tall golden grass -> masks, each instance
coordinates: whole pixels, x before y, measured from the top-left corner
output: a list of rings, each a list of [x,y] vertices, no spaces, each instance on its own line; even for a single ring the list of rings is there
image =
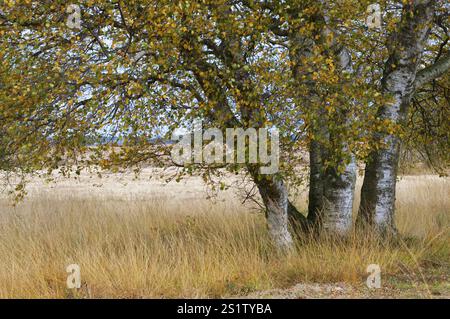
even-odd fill
[[[447,180],[429,176],[403,177],[399,184],[397,199],[397,221],[403,240],[392,244],[385,244],[366,238],[340,242],[323,239],[298,243],[296,251],[287,256],[277,255],[269,244],[263,216],[233,199],[214,203],[206,200],[177,200],[175,196],[171,199],[125,200],[118,198],[80,198],[71,193],[56,196],[44,195],[31,197],[16,207],[11,207],[5,199],[0,201],[0,298],[92,298],[117,297],[121,298],[144,297],[221,297],[246,295],[254,291],[290,286],[300,282],[317,282],[322,283],[345,282],[359,288],[365,284],[367,265],[376,263],[381,266],[383,278],[400,278],[414,284],[426,286],[425,294],[431,293],[429,274],[439,274],[441,280],[448,280],[450,253],[449,233],[450,217],[449,186]],[[81,266],[82,289],[72,290],[66,288],[66,266],[75,263]],[[304,199],[299,197],[298,206],[305,207]]]

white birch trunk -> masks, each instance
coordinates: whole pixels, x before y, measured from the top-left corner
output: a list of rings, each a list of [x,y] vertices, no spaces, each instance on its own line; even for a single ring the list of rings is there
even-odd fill
[[[351,232],[353,223],[352,220],[354,194],[356,179],[356,164],[354,156],[352,156],[350,163],[346,165],[345,169],[343,173],[337,173],[335,169],[328,170],[325,176],[324,183],[324,201],[323,205],[324,209],[323,216],[323,228],[327,233],[342,236],[346,236]]]
[[[428,35],[430,27],[430,22],[433,16],[433,1],[417,1],[404,7],[398,32],[391,37],[389,45],[390,56],[386,64],[383,80],[383,92],[386,96],[392,98],[393,102],[380,108],[379,115],[380,119],[387,119],[397,123],[402,123],[406,118],[409,104],[415,88],[415,82],[418,66],[423,50],[424,43]],[[368,227],[384,236],[389,234],[393,235],[397,233],[395,222],[395,194],[399,154],[401,141],[397,136],[393,135],[380,136],[386,144],[386,148],[373,151],[370,155],[366,165],[364,182],[361,193],[361,203],[357,223],[362,226]]]
[[[266,209],[266,218],[268,227],[268,231],[272,241],[278,250],[282,252],[287,252],[293,248],[293,239],[288,226],[288,193],[285,185],[282,179],[278,179],[273,176],[261,178],[255,181]]]

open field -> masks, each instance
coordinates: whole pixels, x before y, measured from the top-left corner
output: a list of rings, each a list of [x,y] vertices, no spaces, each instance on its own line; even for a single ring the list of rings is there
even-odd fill
[[[94,297],[144,298],[159,297],[231,297],[235,296],[297,298],[320,297],[450,297],[450,185],[448,180],[434,176],[403,176],[398,185],[397,218],[402,240],[391,244],[381,244],[369,239],[338,242],[327,240],[309,240],[298,244],[297,250],[288,256],[277,256],[269,245],[263,216],[249,204],[242,205],[233,190],[225,191],[212,201],[205,199],[205,189],[198,177],[179,183],[172,182],[165,186],[163,180],[147,178],[153,173],[146,170],[138,181],[127,175],[114,175],[101,179],[84,176],[78,181],[59,179],[55,185],[36,180],[30,183],[28,197],[16,207],[11,207],[6,198],[0,199],[0,298],[23,297],[89,298]],[[66,289],[66,265],[77,263],[81,268],[82,288],[77,291]],[[370,290],[365,287],[368,264],[379,264],[382,271],[382,289]],[[299,208],[306,208],[305,195],[300,195],[297,200]]]

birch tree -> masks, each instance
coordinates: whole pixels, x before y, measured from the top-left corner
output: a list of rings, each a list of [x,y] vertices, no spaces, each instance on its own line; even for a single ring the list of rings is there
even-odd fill
[[[356,176],[356,157],[363,159],[368,141],[366,131],[370,131],[375,124],[373,110],[370,106],[376,98],[376,91],[365,78],[367,74],[364,61],[369,55],[363,50],[371,51],[370,41],[360,39],[368,38],[364,21],[367,2],[346,1],[337,3],[330,1],[292,1],[287,3],[275,1],[260,3],[270,14],[272,22],[270,29],[277,38],[290,52],[290,62],[294,84],[292,95],[298,97],[298,105],[303,105],[306,111],[301,120],[306,123],[308,133],[305,138],[309,146],[309,202],[307,227],[316,231],[323,229],[327,233],[348,235],[352,228],[353,199]],[[297,215],[293,208],[290,215],[294,220]]]
[[[433,27],[437,14],[443,14],[448,17],[447,7],[442,1],[411,1],[402,5],[400,21],[396,24],[387,41],[388,57],[384,67],[382,82],[382,94],[388,98],[389,102],[381,106],[378,111],[378,115],[381,119],[400,125],[405,125],[413,95],[425,84],[445,74],[450,66],[450,58],[448,53],[443,53],[446,43],[442,44],[442,49],[434,63],[424,68],[420,67],[424,60],[424,53],[429,35]],[[383,235],[396,235],[395,216],[395,192],[401,139],[399,134],[377,133],[379,139],[383,140],[385,147],[372,151],[367,160],[364,181],[361,193],[361,204],[359,209],[358,224],[367,226]]]
[[[82,169],[92,167],[116,171],[131,167],[138,171],[139,165],[151,160],[163,165],[162,155],[167,154],[167,145],[159,145],[158,149],[149,141],[156,136],[168,138],[179,125],[197,119],[205,120],[205,127],[226,128],[246,128],[279,127],[282,148],[298,149],[302,140],[292,141],[289,136],[294,129],[301,130],[296,117],[289,120],[289,112],[300,112],[300,108],[292,103],[286,103],[288,96],[286,86],[289,82],[285,53],[270,43],[265,35],[270,24],[263,10],[251,11],[238,1],[173,2],[169,1],[109,1],[99,4],[89,1],[81,2],[77,10],[68,11],[66,1],[6,1],[0,9],[1,54],[6,82],[1,91],[1,105],[0,114],[6,142],[2,144],[3,149],[17,159],[13,168],[21,171],[50,173],[55,170],[67,175],[79,174]],[[288,228],[288,192],[284,179],[296,162],[291,160],[289,165],[283,165],[277,174],[261,175],[259,163],[230,164],[223,167],[233,172],[244,172],[250,176],[256,185],[265,208],[269,233],[275,246],[281,251],[288,251],[294,244]],[[180,170],[177,179],[198,171],[207,182],[222,174],[216,166],[201,165],[186,165]],[[87,139],[98,142],[95,148],[88,146]],[[109,142],[103,143],[104,136],[108,136]],[[119,148],[115,141],[122,141]]]

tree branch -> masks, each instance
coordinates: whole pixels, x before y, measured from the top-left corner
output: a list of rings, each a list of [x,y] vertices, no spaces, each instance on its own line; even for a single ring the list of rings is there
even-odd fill
[[[440,59],[434,64],[418,72],[415,81],[415,88],[416,90],[420,88],[427,83],[441,76],[450,69],[450,53],[447,53]]]

